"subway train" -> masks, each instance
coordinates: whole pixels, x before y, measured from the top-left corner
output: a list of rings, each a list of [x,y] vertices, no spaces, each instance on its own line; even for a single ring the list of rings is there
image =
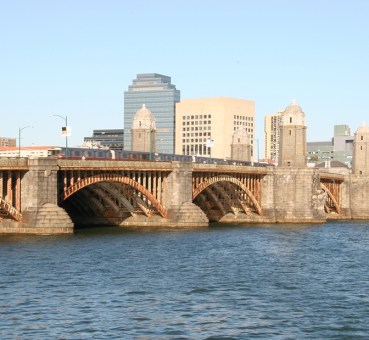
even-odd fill
[[[196,156],[160,153],[156,153],[120,150],[98,149],[78,148],[74,147],[66,149],[65,147],[60,147],[49,150],[49,156],[65,159],[67,154],[68,159],[84,159],[88,160],[101,159],[124,160],[131,161],[175,161],[212,164],[227,164],[251,166],[268,166],[268,163],[258,162],[242,161],[218,158],[211,158],[197,155]]]

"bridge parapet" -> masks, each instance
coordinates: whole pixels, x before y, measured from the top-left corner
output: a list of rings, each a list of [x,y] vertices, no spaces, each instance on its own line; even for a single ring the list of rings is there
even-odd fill
[[[215,164],[199,163],[193,163],[193,171],[196,172],[224,172],[230,173],[228,172],[237,173],[242,173],[257,174],[264,175],[269,173],[274,169],[271,167],[245,166],[235,165],[233,165]]]
[[[60,170],[70,170],[74,169],[93,170],[130,170],[153,171],[170,171],[173,169],[172,162],[163,162],[141,161],[131,161],[109,160],[68,160],[64,159],[62,160],[58,159],[57,164]]]
[[[0,170],[27,170],[29,169],[28,162],[28,158],[23,158],[25,157],[19,158],[10,158],[0,157]]]

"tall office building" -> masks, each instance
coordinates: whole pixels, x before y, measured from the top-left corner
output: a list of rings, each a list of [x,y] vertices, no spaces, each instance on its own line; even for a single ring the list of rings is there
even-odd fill
[[[184,100],[176,104],[176,154],[199,155],[218,158],[231,158],[231,153],[232,137],[236,130],[243,127],[245,128],[245,133],[241,135],[248,140],[238,142],[241,146],[251,142],[251,158],[253,155],[254,126],[255,106],[254,101],[223,97],[216,98],[194,99]]]
[[[146,74],[138,74],[136,78],[124,93],[124,148],[131,151],[131,129],[134,117],[137,111],[141,109],[144,104],[149,108],[156,120],[157,136],[157,151],[163,153],[173,153],[175,149],[175,104],[180,101],[180,91],[176,89],[175,85],[171,83],[171,78],[164,75],[153,73]]]
[[[281,115],[282,111],[278,111],[275,115],[266,115],[264,119],[264,158],[269,160],[273,160],[274,162],[278,162],[279,152],[280,128]]]

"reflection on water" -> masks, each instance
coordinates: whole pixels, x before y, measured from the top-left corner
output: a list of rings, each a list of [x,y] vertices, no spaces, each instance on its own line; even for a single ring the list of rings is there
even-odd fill
[[[117,228],[78,229],[74,235],[53,236],[17,235],[0,235],[0,339],[101,339],[122,338],[145,339],[198,339],[215,338],[338,339],[367,338],[369,334],[369,301],[368,290],[369,228],[367,222],[334,222],[321,225],[230,225],[215,224],[210,229],[194,230],[128,230]]]

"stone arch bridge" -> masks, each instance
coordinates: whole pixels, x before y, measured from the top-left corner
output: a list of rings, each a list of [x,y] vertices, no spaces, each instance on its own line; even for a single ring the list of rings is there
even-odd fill
[[[329,218],[365,218],[369,214],[369,210],[362,206],[354,210],[353,197],[361,192],[366,178],[355,178],[338,174],[324,173],[308,168],[283,168],[168,162],[144,162],[109,160],[60,160],[52,158],[24,158],[12,159],[2,158],[0,162],[0,230],[19,232],[72,232],[74,225],[117,225],[124,226],[199,227],[207,226],[209,221],[238,222],[322,222]]]

